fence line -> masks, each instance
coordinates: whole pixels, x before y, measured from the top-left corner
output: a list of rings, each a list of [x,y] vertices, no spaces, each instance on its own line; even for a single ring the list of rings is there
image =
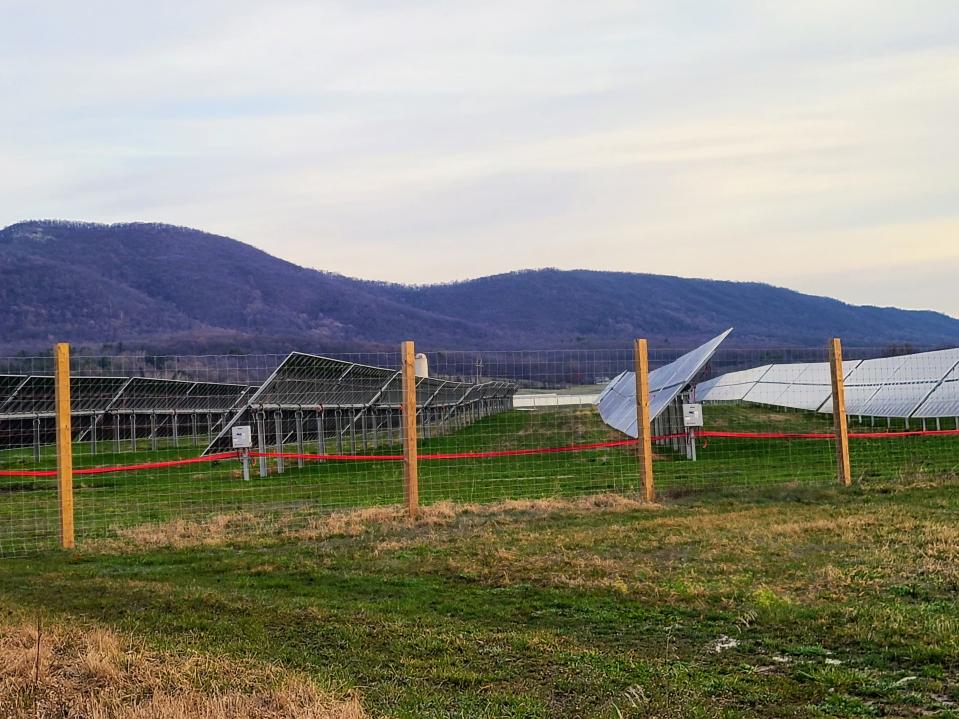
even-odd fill
[[[625,370],[637,371],[636,413],[640,417],[650,369],[676,359],[678,350],[652,351],[638,340],[632,351],[506,352],[430,352],[417,359],[412,341],[396,352],[323,358],[270,356],[70,358],[66,345],[49,358],[0,358],[0,556],[87,540],[175,519],[248,513],[282,523],[305,521],[311,513],[378,504],[403,504],[413,517],[421,504],[443,500],[481,502],[503,499],[625,492],[650,500],[703,489],[833,481],[880,481],[907,476],[956,476],[959,472],[959,418],[922,418],[922,430],[900,418],[847,416],[834,399],[830,415],[812,408],[822,405],[822,382],[780,381],[766,369],[764,382],[747,401],[706,401],[703,428],[686,428],[681,405],[695,400],[697,380],[652,421],[640,421],[640,437],[634,440],[605,424],[595,408],[596,388]],[[827,348],[800,350],[719,350],[701,374],[702,380],[785,360],[823,367],[843,395],[842,346],[836,341]],[[939,376],[935,391],[945,398],[959,383],[959,375],[942,377],[940,362],[920,375]],[[245,450],[232,447],[232,429],[248,428],[252,446]],[[854,389],[879,383],[867,374]],[[555,400],[530,404],[524,398],[540,396]]]

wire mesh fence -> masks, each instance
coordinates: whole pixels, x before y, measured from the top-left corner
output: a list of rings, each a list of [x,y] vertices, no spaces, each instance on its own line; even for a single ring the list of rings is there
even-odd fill
[[[300,354],[152,357],[140,355],[72,357],[71,404],[75,528],[78,544],[140,528],[215,516],[255,516],[263,526],[294,523],[333,510],[397,504],[404,502],[403,405],[400,352],[321,356]],[[643,484],[636,439],[606,422],[596,405],[607,384],[636,365],[632,350],[575,350],[546,352],[428,352],[417,359],[416,410],[420,502],[493,502],[499,500],[639,492]],[[660,499],[705,490],[835,482],[838,468],[827,349],[720,349],[652,418],[654,482]],[[959,469],[959,357],[941,353],[913,354],[908,361],[891,349],[847,348],[844,366],[852,474],[857,481],[886,481],[904,477],[955,476]],[[10,555],[59,546],[59,528],[53,362],[51,357],[0,358],[0,555]],[[669,365],[685,354],[680,350],[654,350],[649,357],[651,371]],[[682,404],[702,403],[702,426],[686,426]],[[248,426],[252,445],[247,451],[234,448],[232,430]]]

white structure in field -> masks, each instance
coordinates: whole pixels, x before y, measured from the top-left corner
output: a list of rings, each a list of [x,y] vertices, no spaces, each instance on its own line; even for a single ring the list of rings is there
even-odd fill
[[[649,373],[650,421],[655,420],[684,391],[713,355],[719,346],[733,330],[730,328],[710,341],[670,363]],[[635,371],[625,371],[612,380],[598,397],[597,404],[601,417],[606,424],[632,437],[637,437],[636,380]]]

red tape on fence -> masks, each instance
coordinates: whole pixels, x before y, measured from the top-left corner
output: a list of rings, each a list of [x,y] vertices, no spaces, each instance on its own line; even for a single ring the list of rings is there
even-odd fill
[[[835,435],[831,433],[776,433],[715,431],[705,430],[695,433],[698,438],[731,438],[754,439],[835,439]],[[952,430],[922,430],[852,433],[848,435],[850,439],[869,439],[898,438],[916,436],[959,436],[959,429]]]
[[[211,455],[159,462],[107,467],[97,467],[72,470],[74,475],[95,475],[129,471],[138,471],[164,468],[201,463],[213,462],[228,459],[236,459],[238,455],[236,451]],[[0,470],[0,477],[57,477],[57,470]]]
[[[421,460],[442,460],[479,459],[575,452],[629,446],[638,443],[637,438],[607,442],[550,447],[451,453],[426,453],[418,455]],[[159,469],[240,458],[238,451],[231,451],[217,454],[169,461],[120,466],[87,468],[74,470],[73,475],[96,475],[121,472]],[[696,438],[706,439],[713,438],[799,440],[834,440],[836,435],[829,433],[785,433],[739,432],[702,430],[696,432]],[[402,454],[376,455],[308,454],[295,453],[249,452],[251,458],[276,458],[318,461],[401,461],[405,458]],[[924,430],[885,432],[850,433],[849,439],[876,439],[921,436],[959,436],[959,429],[949,430]],[[55,477],[58,473],[54,470],[0,470],[0,477]],[[685,432],[651,437],[652,441],[663,441],[687,437]]]

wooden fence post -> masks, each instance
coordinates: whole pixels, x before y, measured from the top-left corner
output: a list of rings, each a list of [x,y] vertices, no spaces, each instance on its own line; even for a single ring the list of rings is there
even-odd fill
[[[402,406],[404,465],[404,492],[407,509],[411,518],[417,518],[418,505],[417,424],[416,378],[415,371],[415,350],[413,341],[404,341],[401,346],[402,356]]]
[[[69,344],[59,342],[55,347],[55,400],[56,422],[56,449],[61,545],[65,549],[71,549],[75,547],[74,526],[72,443],[70,384],[70,357]]]
[[[634,358],[636,390],[637,434],[638,439],[637,450],[643,487],[643,496],[645,501],[652,503],[655,499],[655,493],[653,472],[649,396],[648,365],[648,348],[646,339],[637,339],[634,343]]]
[[[838,481],[844,486],[848,486],[852,483],[849,451],[848,428],[844,390],[844,374],[841,342],[840,338],[833,338],[830,344],[830,361],[834,425],[836,438],[837,466]]]

